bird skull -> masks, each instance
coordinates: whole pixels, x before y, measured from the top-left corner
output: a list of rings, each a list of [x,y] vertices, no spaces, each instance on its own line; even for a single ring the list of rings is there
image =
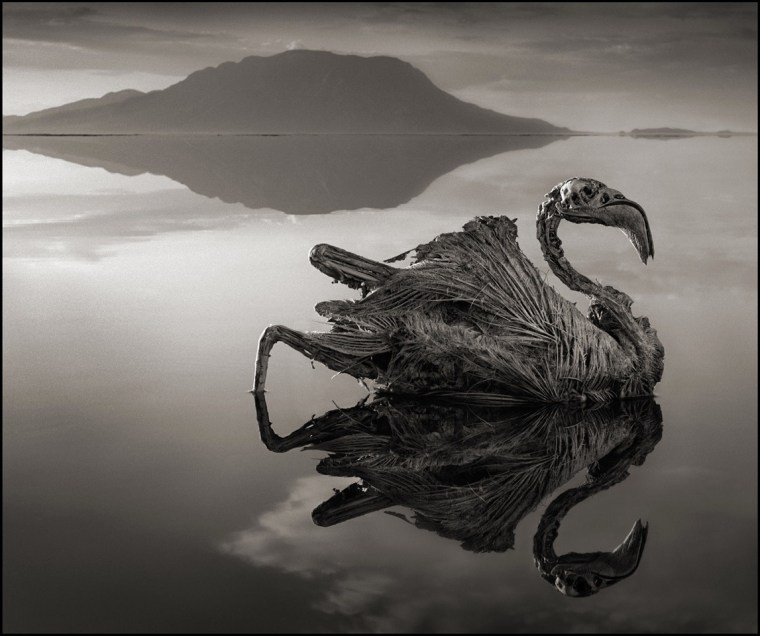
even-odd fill
[[[619,192],[594,179],[575,177],[558,185],[558,195],[556,199],[556,212],[560,217],[574,223],[593,223],[619,228],[624,232],[636,249],[643,263],[654,254],[653,241],[647,217],[642,207]]]

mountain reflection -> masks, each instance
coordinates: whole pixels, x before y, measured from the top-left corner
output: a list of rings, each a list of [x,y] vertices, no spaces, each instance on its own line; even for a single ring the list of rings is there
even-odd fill
[[[500,552],[513,548],[516,525],[543,500],[579,472],[587,468],[585,484],[564,491],[546,507],[534,539],[534,560],[541,576],[568,596],[588,596],[631,575],[637,568],[647,538],[647,528],[638,520],[625,540],[612,552],[555,554],[553,546],[563,517],[579,502],[626,479],[630,465],[640,465],[662,437],[661,409],[650,397],[584,408],[559,405],[500,408],[469,404],[439,403],[383,398],[347,409],[336,409],[314,419],[284,438],[277,435],[271,426],[264,397],[255,396],[261,440],[275,453],[298,448],[318,449],[329,453],[316,467],[320,474],[360,478],[315,508],[311,516],[317,525],[329,526],[393,506],[404,506],[412,511],[411,518],[398,514],[415,526],[459,542],[464,549],[477,552]]]
[[[90,167],[101,167],[110,172],[132,176],[148,172],[169,177],[198,194],[231,203],[240,203],[251,209],[270,208],[290,214],[318,214],[363,208],[387,209],[397,207],[423,192],[436,179],[461,165],[508,151],[541,147],[561,138],[549,136],[301,135],[257,136],[134,136],[3,136],[3,149],[20,149]]]

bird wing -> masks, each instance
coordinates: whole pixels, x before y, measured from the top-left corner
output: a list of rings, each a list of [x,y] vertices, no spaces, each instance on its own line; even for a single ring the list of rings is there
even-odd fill
[[[361,329],[388,334],[394,354],[385,382],[402,390],[461,388],[471,393],[481,386],[485,391],[516,395],[526,399],[554,402],[579,394],[603,400],[613,396],[615,383],[627,377],[630,363],[615,340],[584,317],[575,306],[557,293],[518,247],[516,223],[503,217],[478,217],[464,226],[463,231],[444,234],[414,249],[415,255],[412,266],[398,270],[382,285],[359,301],[332,301],[318,305],[318,311],[337,322],[349,321]],[[431,369],[428,375],[420,369]]]

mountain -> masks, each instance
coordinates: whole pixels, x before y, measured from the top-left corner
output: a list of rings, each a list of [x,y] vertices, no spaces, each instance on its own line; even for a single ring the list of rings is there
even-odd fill
[[[5,132],[7,127],[36,125],[41,121],[43,126],[48,120],[59,118],[65,118],[71,114],[80,115],[101,107],[117,104],[127,100],[133,97],[145,95],[143,92],[130,89],[115,92],[111,92],[99,98],[91,98],[79,100],[62,106],[45,109],[23,116],[3,116],[3,127]]]
[[[545,135],[504,136],[422,135],[296,135],[274,136],[208,135],[127,135],[119,136],[3,136],[3,150],[24,150],[86,166],[99,167],[114,173],[129,175],[148,173],[167,176],[203,196],[218,198],[227,203],[240,203],[251,209],[270,208],[293,214],[321,214],[333,211],[364,208],[387,209],[403,204],[421,193],[436,179],[461,165],[504,152],[542,147],[564,137]],[[143,217],[133,221],[143,228],[148,222]]]
[[[456,134],[560,133],[568,131],[539,119],[508,116],[460,100],[435,86],[424,73],[402,60],[388,56],[364,57],[319,51],[294,50],[267,57],[254,56],[194,72],[185,79],[165,89],[151,92],[125,91],[21,116],[3,117],[3,132],[7,134],[251,133],[399,133]]]

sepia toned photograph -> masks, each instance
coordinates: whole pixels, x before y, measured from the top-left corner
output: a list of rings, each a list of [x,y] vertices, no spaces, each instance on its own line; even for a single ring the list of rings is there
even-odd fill
[[[3,16],[3,633],[757,633],[758,369],[758,63],[756,3],[399,2],[4,2]]]

